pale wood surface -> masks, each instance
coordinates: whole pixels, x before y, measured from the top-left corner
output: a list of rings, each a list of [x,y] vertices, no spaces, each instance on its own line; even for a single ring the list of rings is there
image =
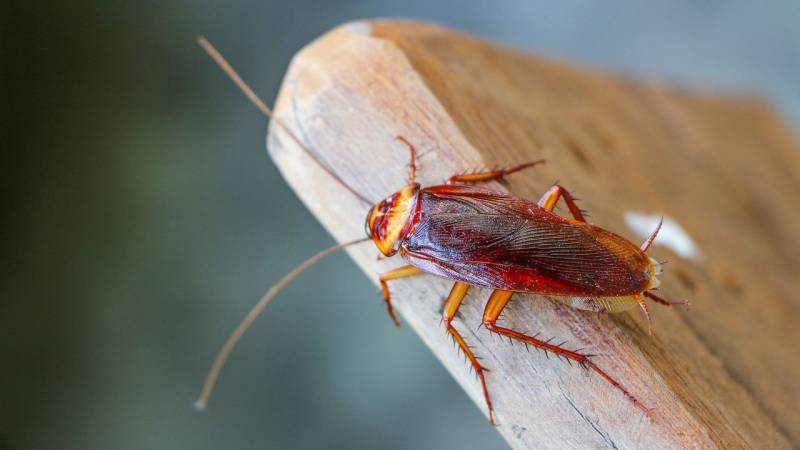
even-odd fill
[[[501,433],[514,448],[792,448],[800,444],[800,326],[800,299],[797,294],[800,265],[800,152],[790,133],[770,109],[752,99],[726,99],[643,84],[521,54],[441,27],[409,22],[357,22],[336,29],[303,49],[292,62],[276,105],[277,112],[338,173],[368,197],[377,200],[397,190],[407,181],[407,150],[392,138],[401,133],[420,148],[419,178],[423,185],[437,184],[458,171],[548,158],[548,165],[514,176],[501,188],[534,200],[555,180],[578,193],[593,222],[639,242],[622,217],[628,211],[664,213],[678,221],[697,242],[704,256],[696,260],[683,259],[664,247],[654,247],[653,256],[670,261],[662,278],[664,291],[675,298],[691,298],[691,310],[651,306],[656,334],[650,337],[639,311],[607,316],[575,310],[534,295],[515,296],[505,322],[514,328],[556,337],[600,355],[595,360],[656,412],[650,420],[603,380],[591,373],[476,330],[489,290],[472,288],[455,324],[492,371],[488,376]],[[271,126],[269,150],[284,175],[315,215],[341,241],[361,236],[366,207],[327,176],[283,134]],[[395,302],[405,324],[413,327],[485,413],[480,386],[443,332],[438,311],[451,283],[426,275],[392,283]],[[350,253],[370,277],[400,264],[400,260],[376,261],[377,250],[368,244]]]

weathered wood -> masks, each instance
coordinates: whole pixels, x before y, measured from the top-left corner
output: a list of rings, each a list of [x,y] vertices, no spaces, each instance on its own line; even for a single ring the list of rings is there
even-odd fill
[[[340,27],[306,47],[292,61],[275,110],[335,170],[369,198],[380,199],[405,184],[408,164],[406,148],[393,137],[403,135],[419,147],[419,178],[423,185],[437,184],[463,169],[510,164],[546,157],[548,165],[512,177],[500,187],[534,200],[555,180],[577,192],[594,223],[639,241],[623,219],[628,211],[662,213],[678,222],[698,245],[702,255],[688,260],[659,245],[652,252],[658,259],[668,259],[661,292],[693,301],[689,311],[652,305],[655,335],[650,337],[639,311],[608,316],[575,310],[534,295],[516,295],[505,321],[512,327],[555,337],[598,354],[596,361],[655,411],[650,420],[598,376],[476,330],[488,290],[472,288],[456,324],[491,370],[488,379],[503,437],[515,448],[789,448],[800,444],[800,364],[795,346],[800,340],[800,299],[797,294],[800,271],[800,151],[787,130],[769,108],[752,99],[732,99],[678,91],[578,69],[505,49],[440,27],[409,22],[357,22]],[[360,236],[367,207],[338,185],[276,128],[270,127],[269,151],[293,188],[329,231],[341,241]],[[479,384],[441,329],[439,309],[451,283],[429,276],[393,282],[396,308],[485,412]],[[367,244],[350,253],[370,277],[400,264],[398,260],[376,261],[376,250]]]

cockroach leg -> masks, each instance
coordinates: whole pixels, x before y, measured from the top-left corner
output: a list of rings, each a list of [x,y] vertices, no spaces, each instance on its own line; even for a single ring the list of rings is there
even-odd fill
[[[416,150],[413,144],[404,137],[397,135],[396,139],[404,143],[408,148],[410,152],[410,164],[409,185],[415,184],[416,168]]]
[[[651,410],[644,405],[617,381],[590,360],[590,355],[567,349],[561,346],[550,343],[505,327],[499,326],[495,323],[513,295],[512,291],[494,290],[485,307],[483,318],[483,323],[487,330],[544,350],[565,358],[577,362],[586,368],[590,369],[599,375],[625,395],[635,406],[649,415]]]
[[[501,168],[496,170],[456,175],[453,176],[448,179],[447,184],[464,183],[470,183],[485,182],[495,180],[502,179],[509,175],[545,162],[545,160],[538,160],[536,161],[530,162],[506,168]]]
[[[456,315],[469,287],[467,283],[456,282],[453,286],[443,307],[442,316],[447,332],[451,335],[468,359],[480,380],[488,409],[490,422],[494,427],[495,423],[493,408],[487,386],[484,372],[486,369],[480,365],[477,358],[466,343],[461,335],[452,324],[453,319]]]
[[[690,305],[689,300],[672,301],[664,299],[649,291],[646,291],[641,294],[659,304],[667,306],[684,305],[687,309]]]
[[[642,310],[647,320],[648,326],[648,336],[652,336],[653,332],[652,331],[652,322],[650,314],[643,297],[639,295],[633,296]]]
[[[558,184],[555,184],[544,193],[537,203],[541,207],[551,212],[552,212],[559,199],[563,197],[564,200],[575,219],[582,222],[586,222],[583,212],[577,205],[572,195],[562,186]]]
[[[382,292],[383,298],[386,304],[388,314],[389,314],[396,326],[400,327],[400,323],[395,314],[391,302],[391,296],[388,287],[388,281],[412,276],[425,273],[423,271],[411,265],[405,265],[392,270],[380,276],[379,280]]]

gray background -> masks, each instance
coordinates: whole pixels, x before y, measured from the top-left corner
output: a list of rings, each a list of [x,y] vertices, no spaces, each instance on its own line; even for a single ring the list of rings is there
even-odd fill
[[[437,21],[526,50],[649,78],[731,92],[752,92],[771,97],[796,127],[800,120],[800,5],[797,1],[553,2],[519,0],[506,2],[352,1],[116,2],[5,2],[0,6],[3,89],[3,240],[6,250],[0,299],[0,444],[2,448],[106,449],[111,448],[504,448],[504,443],[412,332],[393,328],[371,282],[342,254],[310,270],[275,301],[233,354],[209,410],[199,415],[190,408],[209,363],[225,336],[261,293],[302,258],[333,242],[287,187],[263,151],[265,122],[194,44],[194,35],[207,34],[267,100],[272,100],[291,55],[304,44],[339,23],[362,17],[414,17]]]

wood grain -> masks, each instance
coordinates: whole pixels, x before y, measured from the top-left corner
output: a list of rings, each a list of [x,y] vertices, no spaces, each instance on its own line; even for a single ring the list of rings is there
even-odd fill
[[[492,372],[487,376],[502,434],[513,448],[792,448],[800,444],[800,364],[795,347],[800,341],[800,299],[797,294],[800,271],[800,149],[778,117],[760,101],[744,98],[725,98],[637,82],[523,54],[440,27],[412,22],[375,21],[346,24],[299,51],[289,68],[275,110],[339,174],[371,199],[385,197],[406,183],[407,151],[393,136],[404,135],[420,149],[418,176],[423,185],[439,184],[455,172],[547,158],[548,164],[494,186],[534,200],[556,179],[578,194],[594,223],[639,242],[623,218],[628,211],[662,213],[678,222],[698,244],[703,256],[687,260],[660,245],[650,252],[658,259],[668,259],[662,291],[672,297],[692,299],[691,310],[653,306],[655,336],[649,336],[639,311],[608,316],[575,310],[536,295],[516,295],[504,320],[513,328],[555,337],[598,354],[596,361],[655,411],[649,419],[598,376],[476,330],[489,290],[472,288],[455,324]],[[270,127],[269,151],[293,189],[339,241],[361,236],[367,207],[338,185],[277,128]],[[392,283],[396,307],[485,413],[479,384],[441,329],[439,310],[451,283],[427,275]],[[370,277],[400,264],[399,260],[376,261],[377,250],[366,245],[350,253]]]

